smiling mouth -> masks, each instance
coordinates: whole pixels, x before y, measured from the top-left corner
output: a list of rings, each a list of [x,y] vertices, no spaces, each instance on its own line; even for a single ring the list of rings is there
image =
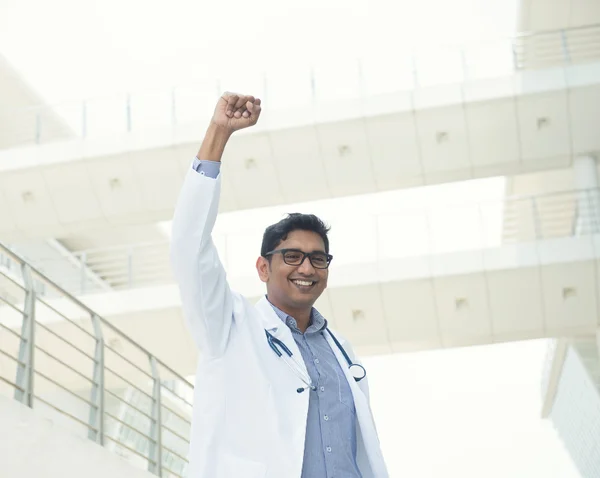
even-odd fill
[[[310,288],[316,284],[316,281],[311,281],[296,279],[289,280],[299,288],[303,289],[307,289]]]

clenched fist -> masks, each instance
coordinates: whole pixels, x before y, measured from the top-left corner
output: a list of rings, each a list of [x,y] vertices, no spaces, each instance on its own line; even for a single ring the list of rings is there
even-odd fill
[[[259,118],[261,110],[261,100],[252,96],[226,92],[219,98],[213,115],[212,122],[216,125],[224,128],[232,133],[238,130],[252,126],[256,124]]]

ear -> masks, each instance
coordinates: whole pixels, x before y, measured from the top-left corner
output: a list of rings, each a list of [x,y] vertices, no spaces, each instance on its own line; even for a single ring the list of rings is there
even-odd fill
[[[260,280],[265,283],[268,282],[270,274],[270,264],[268,260],[264,257],[260,256],[256,262],[256,267]]]

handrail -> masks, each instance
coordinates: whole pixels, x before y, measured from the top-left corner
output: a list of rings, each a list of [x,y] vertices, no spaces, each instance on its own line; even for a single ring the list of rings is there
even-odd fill
[[[386,65],[388,74],[397,71],[402,78],[396,82],[393,92],[415,90],[427,86],[467,82],[475,79],[508,76],[520,71],[550,66],[563,66],[600,58],[600,23],[572,28],[524,32],[476,43],[456,45],[442,45],[437,48],[415,49],[405,54],[396,53],[396,63]],[[152,89],[152,97],[140,107],[135,103],[145,101],[148,92],[123,92],[77,100],[13,109],[14,124],[23,125],[23,138],[18,138],[16,144],[30,143],[39,144],[60,139],[87,138],[142,130],[148,128],[149,120],[153,125],[168,126],[202,120],[196,115],[204,109],[198,96],[213,98],[221,92],[222,79],[215,77],[200,83],[177,85],[163,89]],[[369,63],[374,57],[348,61],[354,63],[350,80],[354,84],[352,98],[360,99],[392,92],[387,87],[382,91],[365,87],[370,80],[382,73],[371,74]],[[302,90],[310,91],[306,101],[310,103],[327,102],[327,89],[313,66],[305,68],[307,81],[302,82]],[[273,86],[267,74],[260,78],[271,109],[281,109],[273,99]],[[431,60],[431,55],[439,55],[441,64],[446,65],[439,71],[432,72],[421,60]],[[60,117],[72,132],[56,127],[56,117]],[[194,113],[180,111],[191,103],[195,104]],[[19,136],[21,131],[7,131],[6,135]],[[397,67],[404,59],[407,63],[406,69]],[[102,105],[102,111],[93,112],[96,105]],[[43,118],[47,112],[52,112],[52,118]],[[450,58],[448,50],[455,54]],[[383,76],[394,77],[395,73]]]
[[[555,34],[560,33],[564,31],[587,31],[595,29],[600,25],[596,24],[587,24],[566,28],[559,28],[536,30],[531,30],[518,32],[511,38],[518,38],[525,37],[538,36],[550,34]]]
[[[44,282],[49,284],[62,295],[66,297],[80,308],[91,315],[95,315],[95,312],[86,305],[55,282],[50,279],[46,276],[38,269],[29,263],[17,253],[0,242],[0,252],[12,258],[17,262],[22,264],[26,264],[33,274],[44,278]],[[130,337],[104,318],[98,316],[101,323],[139,349],[140,351],[149,356],[153,356],[153,354],[136,342]],[[158,360],[159,364],[177,378],[184,381],[187,380],[180,375],[166,364]]]
[[[4,306],[0,319],[0,332],[9,331],[0,342],[0,381],[4,385],[0,391],[13,388],[15,399],[32,408],[39,408],[61,421],[68,420],[73,430],[108,448],[126,450],[146,459],[148,470],[161,477],[165,466],[182,475],[187,466],[188,440],[191,416],[188,398],[193,392],[192,384],[125,333],[102,317],[7,246],[0,242],[0,296],[10,307]],[[48,309],[59,321],[50,323],[41,321],[38,316],[40,306],[47,303],[38,296],[39,282],[45,283],[72,307],[82,310],[85,319],[71,317],[57,305]],[[110,341],[116,338],[122,340],[117,351]],[[172,429],[176,430],[177,440],[172,439]],[[128,431],[136,430],[139,436],[133,436]],[[116,352],[105,357],[107,349]],[[16,292],[25,293],[24,301]],[[87,337],[84,342],[75,337]],[[16,267],[5,267],[12,262]],[[112,339],[105,343],[107,335]],[[140,416],[146,421],[140,423]]]

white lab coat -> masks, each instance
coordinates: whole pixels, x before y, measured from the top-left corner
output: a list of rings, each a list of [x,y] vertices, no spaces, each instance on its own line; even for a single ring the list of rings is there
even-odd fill
[[[216,219],[220,192],[220,180],[206,177],[189,168],[174,214],[171,253],[175,276],[180,288],[183,312],[194,339],[201,352],[196,378],[188,478],[301,478],[309,392],[296,393],[304,384],[269,347],[265,335],[265,329],[284,342],[304,368],[301,355],[289,329],[277,316],[265,298],[253,305],[240,295],[230,290],[225,273],[211,238],[211,232]],[[346,375],[354,398],[357,420],[357,462],[364,478],[388,478],[369,404],[367,378],[357,384],[348,371],[347,363],[337,347],[327,334],[328,341]],[[349,355],[354,360],[353,348],[339,336],[340,341]]]

